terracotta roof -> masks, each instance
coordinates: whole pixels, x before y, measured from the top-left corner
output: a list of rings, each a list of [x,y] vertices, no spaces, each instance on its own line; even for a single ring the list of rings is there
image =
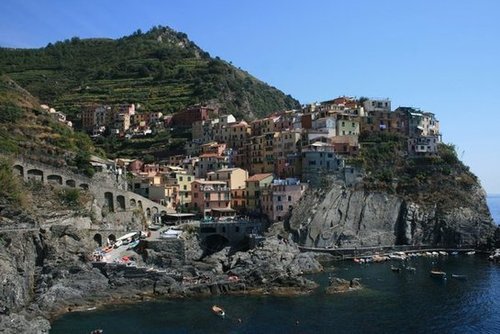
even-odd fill
[[[272,175],[271,173],[264,173],[262,174],[257,174],[253,175],[247,179],[249,180],[247,181],[260,181]]]

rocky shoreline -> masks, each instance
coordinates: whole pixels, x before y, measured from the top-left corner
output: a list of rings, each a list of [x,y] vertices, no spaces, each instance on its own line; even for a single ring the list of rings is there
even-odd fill
[[[0,230],[0,239],[3,246],[0,250],[1,283],[0,296],[2,303],[0,310],[0,327],[3,333],[47,333],[50,328],[50,321],[67,312],[81,311],[113,305],[141,302],[158,298],[181,298],[204,297],[223,294],[254,295],[265,294],[285,296],[301,295],[316,289],[316,284],[302,275],[321,271],[322,267],[312,254],[301,253],[297,245],[274,236],[269,237],[259,246],[251,250],[233,253],[227,248],[208,256],[204,256],[195,232],[184,232],[182,243],[184,257],[180,260],[172,259],[171,250],[155,247],[154,251],[143,249],[137,256],[139,261],[136,267],[116,264],[98,264],[90,262],[89,255],[96,246],[88,230],[75,228],[72,219],[85,219],[77,216],[65,219],[65,225],[44,225],[38,230],[14,231]],[[15,212],[10,219],[15,218]]]

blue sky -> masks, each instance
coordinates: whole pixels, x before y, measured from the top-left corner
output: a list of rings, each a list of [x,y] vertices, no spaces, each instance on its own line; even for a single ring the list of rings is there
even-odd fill
[[[488,193],[500,193],[500,154],[497,146],[500,142],[498,99],[500,95],[500,1],[425,0],[415,1],[363,0],[341,1],[264,1],[260,0],[244,1],[173,1],[107,1],[89,0],[83,1],[1,0],[0,45],[11,47],[40,47],[55,41],[73,37],[118,37],[129,34],[138,29],[147,30],[154,25],[167,25],[185,33],[203,49],[232,63],[305,103],[323,100],[341,95],[380,97],[391,97],[394,107],[401,105],[412,106],[436,113],[441,122],[444,141],[455,144],[461,157],[479,177]]]

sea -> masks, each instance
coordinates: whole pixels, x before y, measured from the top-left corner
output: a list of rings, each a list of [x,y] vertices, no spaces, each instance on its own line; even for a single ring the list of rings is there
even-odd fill
[[[491,214],[497,225],[500,225],[500,194],[496,194],[498,195],[488,195],[487,198],[488,205],[490,209]]]
[[[491,263],[485,255],[463,255],[428,258],[421,257],[409,259],[409,264],[416,268],[415,272],[406,270],[396,273],[391,270],[391,265],[402,265],[398,262],[359,264],[350,261],[336,262],[326,266],[326,272],[308,277],[319,283],[320,287],[312,295],[295,297],[255,296],[220,296],[208,298],[194,298],[146,302],[132,305],[117,305],[91,311],[69,313],[55,320],[50,333],[87,333],[95,329],[103,329],[105,334],[114,333],[124,334],[141,333],[302,333],[500,333],[500,265]],[[330,295],[324,292],[330,276],[348,279],[359,278],[363,286],[362,290]],[[211,307],[214,303],[225,309],[227,315],[224,320],[211,312]],[[430,271],[434,267],[447,273],[448,279],[430,277]],[[450,274],[465,275],[465,279],[453,279]]]

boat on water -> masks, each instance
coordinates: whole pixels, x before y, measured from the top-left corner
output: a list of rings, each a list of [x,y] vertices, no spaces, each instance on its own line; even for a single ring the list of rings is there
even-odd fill
[[[132,249],[136,247],[140,242],[140,240],[134,240],[136,241],[132,241],[128,246],[127,249],[131,250]]]
[[[474,255],[475,253],[475,251],[470,251],[465,254],[467,255]]]
[[[401,268],[399,267],[397,267],[391,266],[391,271],[395,272],[399,272],[397,273],[401,272]]]
[[[453,251],[452,253],[451,251],[451,255],[455,256],[459,254],[458,253],[457,251]]]
[[[431,270],[430,273],[431,276],[434,277],[442,278],[446,278],[446,272],[435,270]]]
[[[216,305],[213,305],[212,308],[212,312],[222,318],[226,317],[225,316],[225,311],[220,307]]]
[[[467,278],[467,276],[462,274],[452,274],[451,277],[458,280],[466,280]]]

